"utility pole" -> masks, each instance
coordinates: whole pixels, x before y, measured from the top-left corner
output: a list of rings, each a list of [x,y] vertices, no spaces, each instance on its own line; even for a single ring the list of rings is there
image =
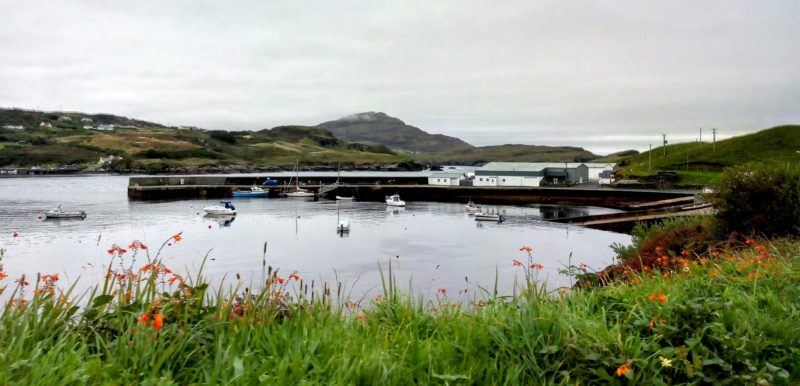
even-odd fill
[[[700,127],[699,134],[699,142],[702,143],[702,127]]]
[[[650,150],[648,153],[649,157],[648,164],[648,173],[652,172],[651,171],[652,155],[652,144],[650,144]]]
[[[716,128],[712,128],[712,133],[713,137],[712,144],[712,152],[715,152],[715,139],[717,130]]]
[[[665,158],[666,154],[666,144],[667,146],[666,134],[662,134],[663,140],[663,155]]]

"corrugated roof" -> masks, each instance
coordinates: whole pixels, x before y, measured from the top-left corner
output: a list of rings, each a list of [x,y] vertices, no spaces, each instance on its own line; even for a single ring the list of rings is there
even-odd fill
[[[444,172],[435,172],[430,175],[430,178],[457,178],[461,177],[464,173]]]
[[[541,171],[547,168],[564,168],[565,166],[568,168],[576,168],[584,163],[557,163],[553,162],[547,163],[540,162],[536,163],[526,162],[491,162],[478,169],[484,171],[511,171],[534,172]]]

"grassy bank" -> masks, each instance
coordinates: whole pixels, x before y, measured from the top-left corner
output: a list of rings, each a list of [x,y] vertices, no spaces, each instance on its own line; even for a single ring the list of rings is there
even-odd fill
[[[374,299],[335,301],[337,288],[308,289],[300,274],[275,271],[264,262],[265,285],[263,289],[211,290],[199,274],[191,278],[173,273],[141,243],[109,248],[111,262],[105,286],[81,298],[59,287],[57,275],[3,279],[5,295],[11,299],[0,316],[0,338],[5,344],[0,360],[0,379],[15,384],[99,384],[258,384],[564,384],[587,383],[669,384],[685,382],[784,383],[800,380],[800,284],[800,241],[751,242],[741,249],[708,250],[706,254],[665,257],[671,262],[601,288],[546,293],[530,283],[514,298],[491,297],[491,291],[476,290],[474,303],[451,303],[446,289],[441,289],[437,299],[422,300],[400,293],[387,270],[383,295]],[[515,262],[533,284],[537,267],[523,250]],[[570,267],[572,273],[584,274],[584,267]],[[181,240],[178,234],[161,248]]]

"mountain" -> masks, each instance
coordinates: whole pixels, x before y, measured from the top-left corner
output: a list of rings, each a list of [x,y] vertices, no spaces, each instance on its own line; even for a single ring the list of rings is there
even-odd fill
[[[435,153],[425,153],[413,155],[418,161],[441,164],[451,164],[474,165],[495,161],[520,162],[586,162],[597,158],[598,156],[582,148],[563,146],[546,146],[511,144],[506,145],[477,147],[455,151],[450,151]]]
[[[337,138],[349,141],[374,143],[384,145],[394,150],[415,153],[423,152],[430,153],[465,150],[473,148],[473,146],[457,138],[439,134],[431,134],[416,127],[405,124],[402,120],[390,116],[381,112],[366,112],[347,116],[336,120],[322,123],[316,126],[328,130]]]

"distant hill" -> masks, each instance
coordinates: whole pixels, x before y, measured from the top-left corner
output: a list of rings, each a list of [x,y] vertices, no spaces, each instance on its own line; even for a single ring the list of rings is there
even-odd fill
[[[505,161],[512,162],[585,162],[595,160],[598,156],[582,148],[563,146],[546,146],[511,144],[505,145],[479,147],[458,151],[451,151],[436,153],[427,153],[415,155],[415,159],[424,162],[443,164],[454,164],[473,165],[496,161],[501,162]]]
[[[686,176],[685,181],[709,182],[726,167],[755,162],[776,162],[794,164],[800,164],[800,125],[785,125],[762,130],[755,133],[717,141],[715,145],[708,142],[699,143],[695,142],[669,145],[666,148],[666,156],[664,147],[654,148],[650,158],[650,151],[622,159],[620,163],[624,168],[622,175],[628,177],[641,177],[654,174],[660,171],[675,171]]]
[[[624,150],[600,157],[592,161],[595,162],[601,162],[618,163],[622,160],[626,158],[638,155],[640,151],[634,150]]]
[[[348,116],[332,121],[322,123],[316,126],[329,130],[337,138],[349,141],[374,143],[384,145],[394,150],[415,153],[421,152],[432,153],[447,151],[455,151],[471,149],[473,146],[457,138],[439,134],[431,134],[416,127],[405,124],[402,120],[390,116],[381,112],[366,112]]]
[[[251,170],[259,168],[285,168],[293,166],[297,161],[305,165],[327,166],[341,164],[346,167],[395,164],[409,160],[407,156],[395,154],[383,145],[354,143],[338,139],[322,128],[301,126],[283,126],[257,132],[213,130],[181,127],[168,127],[149,122],[106,114],[89,114],[73,112],[44,112],[14,109],[0,109],[0,167],[27,167],[60,168],[68,165],[74,168],[91,170],[106,169],[153,172],[158,171],[186,172]],[[104,130],[98,130],[98,125],[117,125]]]
[[[91,114],[79,112],[50,112],[20,109],[16,108],[0,108],[0,126],[7,125],[11,125],[15,126],[20,125],[29,128],[37,127],[43,122],[50,123],[54,126],[65,128],[79,128],[87,125],[110,124],[125,126],[150,127],[156,128],[165,127],[157,123],[150,122],[109,114]]]

